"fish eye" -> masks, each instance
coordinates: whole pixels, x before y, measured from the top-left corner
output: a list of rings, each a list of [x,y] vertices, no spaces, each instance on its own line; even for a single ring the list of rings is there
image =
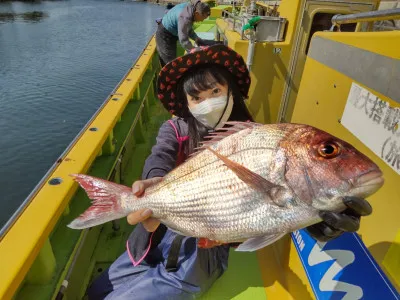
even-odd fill
[[[318,154],[323,157],[328,159],[333,158],[338,156],[340,152],[340,147],[336,144],[332,142],[328,142],[330,143],[325,143],[319,146],[318,149]]]

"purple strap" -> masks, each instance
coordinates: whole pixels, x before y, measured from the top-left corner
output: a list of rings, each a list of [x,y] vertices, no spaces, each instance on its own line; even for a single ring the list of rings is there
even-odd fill
[[[189,139],[189,136],[185,136],[181,137],[175,125],[172,120],[168,120],[168,121],[173,128],[174,128],[175,132],[179,147],[178,150],[178,158],[177,165],[183,163],[184,159],[184,154],[182,150],[183,142]]]

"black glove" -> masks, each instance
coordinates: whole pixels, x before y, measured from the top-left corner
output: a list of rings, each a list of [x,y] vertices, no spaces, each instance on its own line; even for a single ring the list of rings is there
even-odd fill
[[[343,197],[343,203],[348,207],[344,212],[339,213],[324,211],[320,211],[319,214],[323,221],[308,227],[306,229],[312,237],[319,241],[327,241],[337,237],[346,232],[355,232],[359,229],[361,216],[366,216],[372,214],[372,206],[364,199],[356,197]]]

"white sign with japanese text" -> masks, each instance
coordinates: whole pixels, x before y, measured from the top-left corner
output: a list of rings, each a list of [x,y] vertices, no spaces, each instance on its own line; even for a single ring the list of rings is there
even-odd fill
[[[399,174],[400,172],[400,108],[390,106],[388,102],[382,100],[372,93],[355,83],[352,83],[341,122],[347,129]]]

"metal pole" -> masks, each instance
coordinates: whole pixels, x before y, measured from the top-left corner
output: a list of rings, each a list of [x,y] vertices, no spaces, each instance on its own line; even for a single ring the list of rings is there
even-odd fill
[[[250,4],[250,14],[253,15],[257,15],[256,0],[252,0]]]
[[[246,62],[249,71],[251,71],[252,68],[254,55],[256,42],[255,43],[255,38],[251,37],[249,41],[248,49],[247,62],[247,64]]]
[[[392,19],[400,19],[400,8],[394,8],[396,9],[383,10],[366,12],[354,14],[344,15],[335,15],[332,19],[332,24],[336,25],[353,23],[360,22],[365,22],[378,21]]]
[[[79,245],[75,253],[74,253],[72,261],[69,267],[66,275],[59,290],[55,299],[56,300],[61,300],[64,298],[65,292],[68,287],[70,278],[82,249],[85,241],[86,241],[87,236],[90,229],[84,229],[84,230],[82,238],[78,241]]]

